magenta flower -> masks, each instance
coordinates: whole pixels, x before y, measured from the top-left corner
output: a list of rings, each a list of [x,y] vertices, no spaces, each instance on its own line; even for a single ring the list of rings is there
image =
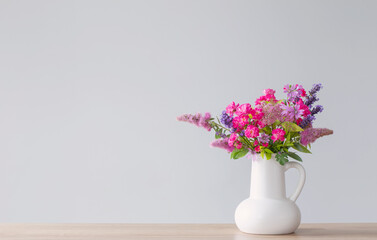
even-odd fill
[[[211,119],[211,114],[207,112],[203,117],[202,114],[198,113],[194,115],[190,114],[185,114],[177,117],[177,120],[180,121],[187,122],[195,125],[199,127],[202,127],[209,131],[213,128],[211,126],[209,123],[210,117]]]
[[[274,97],[275,91],[272,89],[265,89],[264,92],[265,95],[260,97],[255,101],[255,105],[260,107],[261,106],[266,102],[273,102],[273,103],[277,102],[275,95]]]
[[[247,127],[245,131],[245,136],[249,138],[255,138],[259,136],[259,129],[256,127],[252,125],[251,125],[247,126]]]
[[[252,110],[252,108],[250,104],[248,103],[244,104],[243,104],[238,107],[237,106],[236,113],[236,114],[240,116],[242,115],[246,115],[251,114]]]
[[[232,117],[237,108],[238,108],[239,104],[235,104],[235,102],[233,102],[227,106],[226,109],[226,113],[230,116]]]
[[[311,112],[308,106],[304,104],[304,103],[302,99],[298,99],[300,100],[296,103],[299,107],[299,109],[303,111],[303,117],[305,117],[311,114]]]
[[[274,95],[275,94],[275,90],[271,89],[265,89],[264,92],[265,95]]]
[[[251,112],[253,120],[261,120],[263,117],[265,113],[264,113],[262,108],[255,108],[255,110],[254,108],[252,112]]]
[[[234,150],[234,146],[229,146],[228,142],[228,138],[223,138],[225,139],[219,139],[215,140],[212,142],[211,142],[210,146],[219,148],[227,150],[228,152],[232,152]]]
[[[242,143],[241,142],[237,140],[234,144],[237,149],[241,149],[242,147]]]
[[[243,115],[241,116],[234,117],[233,122],[233,127],[240,130],[241,128],[242,130],[245,126],[245,125],[249,123],[248,119],[250,118],[246,115]]]
[[[272,136],[271,138],[275,144],[275,141],[280,140],[280,141],[284,141],[284,136],[286,132],[284,130],[280,129],[276,129],[272,130]]]
[[[234,146],[234,142],[236,141],[238,137],[236,133],[232,133],[229,138],[228,141],[228,145],[232,147]]]
[[[324,136],[333,134],[333,130],[332,130],[325,128],[308,128],[306,129],[300,133],[301,137],[300,142],[301,144],[306,146],[311,143],[315,142],[315,140],[319,138]]]

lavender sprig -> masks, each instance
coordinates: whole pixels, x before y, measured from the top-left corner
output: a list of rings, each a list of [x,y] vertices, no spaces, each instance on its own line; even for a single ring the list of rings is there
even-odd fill
[[[226,112],[227,111],[223,111],[221,117],[220,121],[223,125],[224,123],[224,126],[230,129],[233,127],[233,118],[229,116]]]
[[[318,113],[323,111],[323,106],[322,105],[318,105],[314,107],[311,111],[311,115],[314,116],[315,114],[319,114]]]
[[[308,106],[310,108],[313,104],[315,102],[319,100],[316,95],[318,91],[323,88],[322,84],[318,83],[320,84],[314,84],[312,88],[308,93],[304,102],[304,104]]]
[[[308,116],[304,119],[302,121],[299,125],[301,128],[305,128],[311,124],[312,124],[312,123],[315,119],[315,117],[311,115]]]
[[[315,95],[319,90],[323,88],[322,84],[320,83],[316,84],[314,84],[312,88],[309,92],[310,95]]]
[[[314,93],[313,95],[309,95],[306,99],[304,103],[306,105],[310,108],[313,104],[315,102],[319,100]]]

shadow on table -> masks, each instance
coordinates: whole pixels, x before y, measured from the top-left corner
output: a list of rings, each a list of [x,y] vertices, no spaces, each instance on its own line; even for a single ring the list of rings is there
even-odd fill
[[[309,239],[377,239],[377,229],[365,228],[355,228],[351,227],[347,228],[341,227],[331,229],[319,227],[300,227],[295,233],[284,235],[259,235],[242,233],[240,232],[234,236],[234,240],[248,240],[271,239],[304,239],[302,240]]]

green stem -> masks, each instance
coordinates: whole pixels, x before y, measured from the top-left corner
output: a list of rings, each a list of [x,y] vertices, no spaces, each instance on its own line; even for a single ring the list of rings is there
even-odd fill
[[[226,128],[219,124],[213,121],[210,121],[217,126],[226,130],[230,132],[232,132],[227,128]]]
[[[247,146],[251,149],[252,149],[252,145],[250,141],[249,142],[248,138],[244,137],[240,137],[246,142],[248,142],[246,143],[250,146]]]

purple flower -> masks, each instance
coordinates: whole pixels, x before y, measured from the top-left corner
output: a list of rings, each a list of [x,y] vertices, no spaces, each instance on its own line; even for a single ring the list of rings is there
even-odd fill
[[[284,93],[287,93],[288,101],[292,102],[293,101],[298,97],[299,97],[299,91],[298,93],[296,85],[290,85],[288,84],[284,86]]]
[[[323,136],[333,134],[333,130],[332,130],[325,128],[308,128],[301,132],[300,133],[301,137],[300,142],[301,144],[306,146],[311,143],[315,142],[315,140]]]
[[[229,146],[228,142],[228,138],[223,138],[225,139],[219,139],[215,140],[209,144],[211,145],[209,146],[221,148],[227,150],[228,152],[232,152],[234,150],[234,146]]]
[[[243,131],[239,132],[239,135],[242,137],[246,136],[245,135],[245,130],[241,130]]]
[[[209,131],[213,128],[211,126],[209,123],[210,117],[211,119],[211,114],[207,112],[203,117],[202,114],[198,113],[194,115],[190,114],[185,114],[177,117],[177,120],[180,121],[187,122],[193,124],[194,124],[199,127],[202,127]]]
[[[313,96],[314,95],[321,89],[323,88],[322,84],[318,83],[320,84],[314,84],[312,88],[309,92],[309,94]]]
[[[322,105],[318,105],[314,107],[311,111],[311,115],[314,115],[318,113],[323,111],[323,106]]]
[[[322,84],[318,83],[320,84],[314,84],[312,88],[308,93],[308,96],[307,94],[306,99],[304,103],[306,105],[310,108],[313,104],[315,102],[319,100],[316,95],[319,90],[323,88]]]
[[[318,101],[319,99],[317,98],[315,94],[311,95],[309,95],[306,99],[304,103],[306,105],[310,108],[314,102]]]
[[[296,85],[290,85],[288,84],[284,86],[284,92],[287,93],[288,101],[291,102],[295,102],[299,101],[299,100],[301,96],[304,96],[304,92],[305,92],[302,86],[303,85],[294,84]]]
[[[222,113],[220,121],[225,126],[230,129],[231,128],[233,127],[233,118],[228,115],[225,110]]]
[[[258,137],[258,141],[261,143],[269,143],[270,139],[270,136],[268,134],[264,133],[262,133],[261,136]]]
[[[307,117],[303,119],[299,125],[301,128],[305,128],[310,125],[312,124],[312,123],[315,119],[315,117],[311,115],[307,116]]]
[[[299,118],[303,115],[304,111],[300,109],[300,106],[298,105],[291,106],[282,104],[281,106],[282,110],[283,108],[282,115],[286,117],[285,121],[294,121],[294,120]]]

